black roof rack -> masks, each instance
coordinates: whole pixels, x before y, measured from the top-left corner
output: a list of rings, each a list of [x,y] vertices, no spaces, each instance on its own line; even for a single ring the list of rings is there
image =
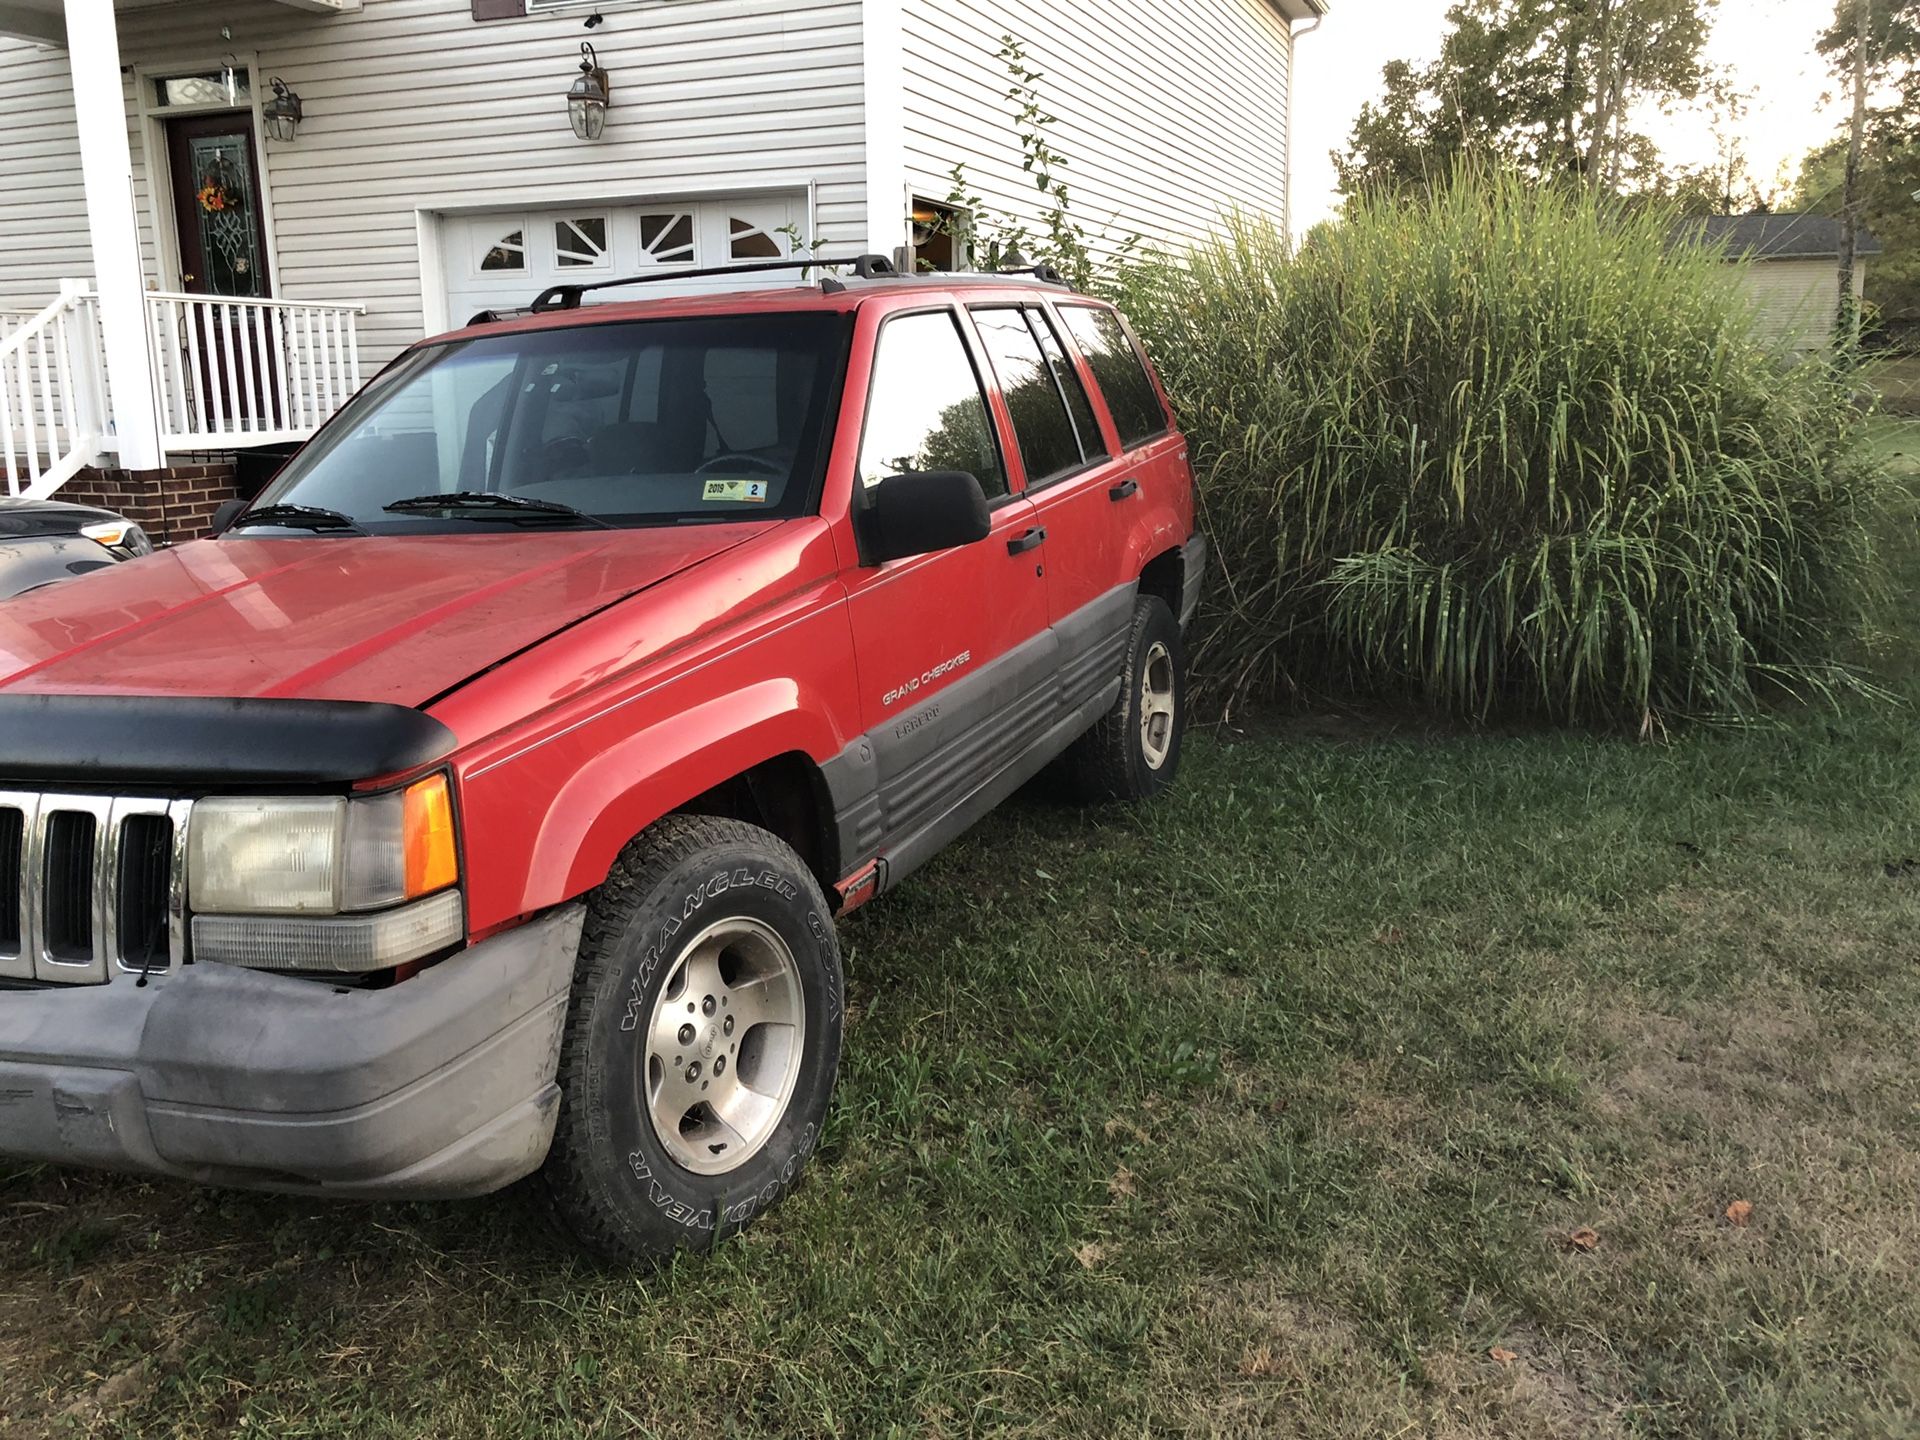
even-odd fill
[[[503,309],[489,309],[476,312],[466,323],[467,327],[473,327],[501,322],[509,319],[522,318],[532,312],[526,307]]]
[[[851,267],[855,276],[862,279],[895,278],[901,274],[887,257],[875,254],[838,258],[818,257],[701,268],[664,270],[658,273],[594,282],[551,286],[534,299],[531,310],[536,313],[578,308],[585,293],[604,289],[699,278],[771,272]]]
[[[997,275],[1011,277],[1031,277],[1052,285],[1071,287],[1064,274],[1055,266],[1043,262],[1030,265],[1018,265],[992,272]]]

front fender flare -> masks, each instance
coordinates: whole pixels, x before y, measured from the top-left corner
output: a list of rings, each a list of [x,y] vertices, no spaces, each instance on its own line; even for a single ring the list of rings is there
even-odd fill
[[[790,679],[770,679],[674,713],[626,736],[582,764],[555,796],[539,826],[521,907],[525,914],[580,895],[602,883],[626,843],[648,826],[721,783],[777,756],[799,752],[817,764],[839,751],[842,743],[821,714],[804,707],[800,688]]]

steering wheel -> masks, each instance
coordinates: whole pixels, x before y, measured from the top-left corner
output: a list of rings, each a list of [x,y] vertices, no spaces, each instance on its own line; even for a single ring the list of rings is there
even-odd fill
[[[550,473],[547,478],[560,478],[579,474],[587,467],[590,453],[586,441],[573,436],[560,436],[545,442],[542,448],[543,465]]]
[[[722,467],[735,468],[743,466],[756,469],[771,477],[784,477],[787,472],[785,467],[764,457],[738,453],[727,453],[719,455],[697,467],[694,473],[700,475],[710,474]]]

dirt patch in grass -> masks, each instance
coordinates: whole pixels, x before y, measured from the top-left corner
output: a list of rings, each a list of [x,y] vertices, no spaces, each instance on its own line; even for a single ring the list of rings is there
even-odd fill
[[[1450,1345],[1422,1355],[1422,1382],[1409,1387],[1392,1362],[1364,1338],[1353,1320],[1264,1276],[1193,1290],[1167,1323],[1187,1343],[1196,1332],[1213,1338],[1203,1377],[1163,1362],[1152,1393],[1191,1397],[1164,1415],[1170,1427],[1188,1436],[1265,1437],[1302,1434],[1370,1440],[1389,1435],[1416,1435],[1454,1440],[1553,1440],[1620,1435],[1612,1402],[1586,1389],[1557,1348],[1529,1330],[1513,1330],[1478,1352]],[[1186,1343],[1154,1347],[1156,1355],[1193,1355]]]

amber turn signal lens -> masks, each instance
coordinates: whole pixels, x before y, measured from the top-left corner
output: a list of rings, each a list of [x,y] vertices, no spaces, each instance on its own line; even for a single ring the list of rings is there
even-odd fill
[[[415,783],[404,791],[404,819],[405,893],[409,899],[445,888],[458,880],[458,866],[450,795],[446,777],[440,773]]]

